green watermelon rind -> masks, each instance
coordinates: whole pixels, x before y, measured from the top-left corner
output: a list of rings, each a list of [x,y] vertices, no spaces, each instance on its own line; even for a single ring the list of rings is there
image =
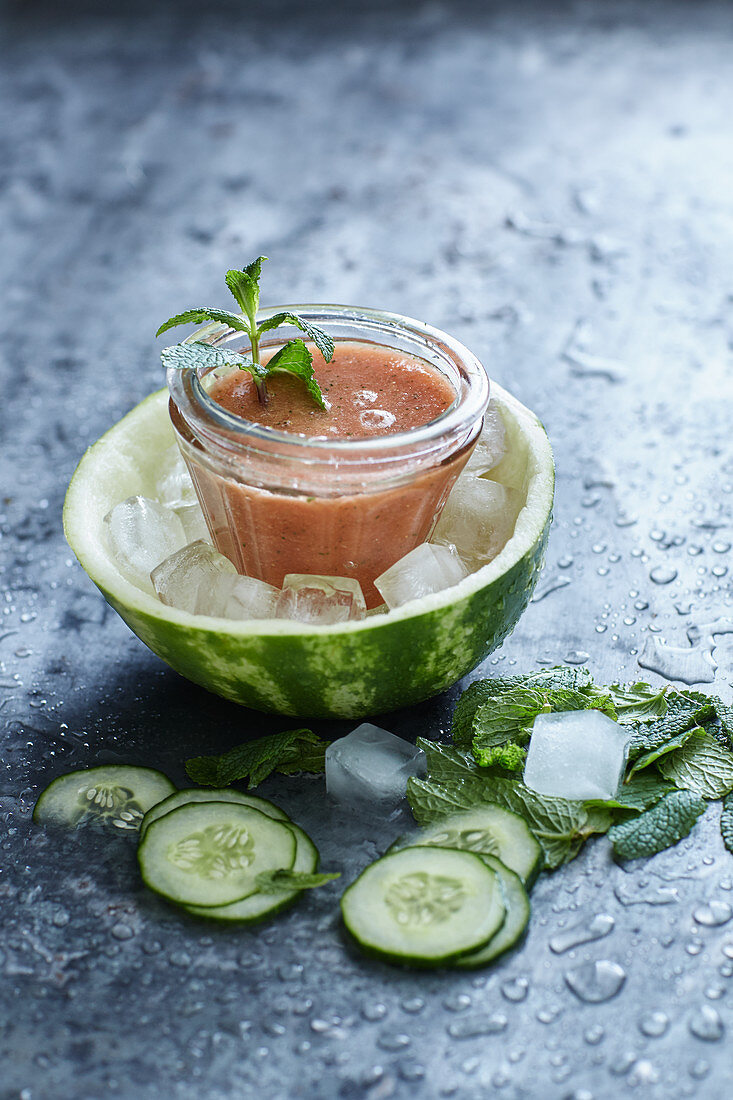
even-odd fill
[[[513,536],[496,559],[454,587],[360,622],[320,627],[278,620],[241,623],[179,611],[161,604],[152,592],[143,592],[120,574],[107,551],[102,518],[116,502],[134,494],[153,495],[157,455],[173,442],[165,390],[150,395],[86,451],[70,483],[64,506],[64,532],[82,567],[126,623],[149,648],[184,677],[225,698],[260,711],[315,718],[357,718],[417,703],[446,689],[479,664],[510,634],[530,599],[542,565],[552,516],[554,473],[550,444],[538,418],[494,383],[491,396],[504,418],[510,446],[522,461],[509,465],[509,479],[516,488],[518,476],[526,497]]]

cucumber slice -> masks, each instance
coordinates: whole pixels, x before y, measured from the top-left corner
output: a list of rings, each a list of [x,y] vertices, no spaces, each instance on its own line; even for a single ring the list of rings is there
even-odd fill
[[[205,789],[194,788],[179,790],[155,805],[146,813],[140,826],[140,839],[142,840],[151,823],[182,805],[198,802],[232,802],[250,806],[277,820],[289,822],[288,815],[278,807],[264,798],[242,793],[231,788],[219,789],[209,788]]]
[[[455,961],[456,965],[463,968],[475,968],[485,966],[519,943],[526,932],[530,915],[530,902],[520,877],[494,856],[483,856],[484,862],[495,871],[499,878],[506,907],[506,917],[504,923],[487,944],[476,952],[463,955]]]
[[[494,803],[484,803],[471,810],[450,815],[424,828],[415,836],[409,836],[396,842],[401,847],[427,845],[471,851],[480,855],[493,855],[500,859],[506,867],[518,874],[527,886],[532,883],[541,869],[542,853],[540,846],[522,817]]]
[[[138,830],[147,810],[176,791],[175,785],[162,773],[151,768],[122,765],[107,765],[72,772],[57,778],[41,793],[34,808],[33,821],[37,824],[54,824],[72,826],[92,822],[125,830]]]
[[[366,868],[342,896],[341,907],[344,923],[349,933],[365,951],[388,960],[427,966],[440,965],[485,945],[502,925],[505,911],[498,875],[473,853],[431,846],[406,848],[381,858]]]
[[[185,906],[186,911],[194,915],[224,922],[251,923],[272,916],[288,907],[303,893],[299,889],[276,895],[256,892],[242,900],[226,906],[208,907]],[[296,845],[296,852],[292,870],[310,873],[317,870],[319,862],[319,852],[315,845],[307,834],[295,824],[289,821],[288,826],[295,835]]]
[[[165,815],[150,825],[138,848],[138,858],[143,880],[150,888],[175,903],[208,907],[230,904],[256,892],[255,875],[267,870],[292,867],[296,849],[295,835],[288,826],[249,806],[230,802],[202,802],[185,804]]]

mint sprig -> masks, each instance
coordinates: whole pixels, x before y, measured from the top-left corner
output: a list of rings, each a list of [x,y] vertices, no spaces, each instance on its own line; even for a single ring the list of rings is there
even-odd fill
[[[192,781],[205,786],[224,787],[247,778],[249,789],[254,788],[274,771],[291,774],[301,771],[322,772],[325,767],[325,751],[329,743],[321,740],[310,729],[296,729],[273,734],[241,744],[220,755],[196,757],[186,761],[186,772]]]
[[[733,852],[733,708],[717,698],[687,689],[655,688],[645,683],[595,685],[587,669],[558,667],[506,678],[474,681],[459,699],[452,720],[453,745],[419,741],[427,760],[427,776],[408,780],[407,793],[416,821],[422,825],[486,802],[495,802],[522,816],[543,849],[548,870],[574,857],[591,834],[609,832],[617,859],[630,859],[652,854],[672,845],[688,834],[709,800],[725,799],[721,827],[724,843]],[[526,786],[521,779],[522,761],[536,714],[548,711],[564,711],[597,708],[624,726],[630,736],[625,779],[611,798],[580,801],[541,795]]]
[[[285,325],[296,326],[309,338],[327,362],[333,358],[334,342],[327,333],[292,311],[283,311],[257,323],[257,312],[259,307],[261,266],[267,257],[261,256],[241,270],[233,269],[226,273],[226,283],[241,310],[240,314],[212,307],[197,307],[172,316],[157,330],[156,337],[174,327],[191,323],[218,322],[246,335],[250,342],[250,355],[216,348],[202,341],[188,341],[164,349],[160,356],[165,368],[184,369],[210,368],[218,366],[234,366],[252,375],[260,403],[265,406],[268,401],[266,382],[268,376],[275,373],[288,373],[302,380],[309,394],[319,407],[326,410],[328,406],[314,375],[312,354],[301,337],[290,340],[265,363],[261,362],[260,341],[263,334]]]
[[[299,891],[320,887],[340,877],[341,872],[300,872],[287,869],[279,869],[259,873],[255,880],[259,893],[276,894],[284,892]]]

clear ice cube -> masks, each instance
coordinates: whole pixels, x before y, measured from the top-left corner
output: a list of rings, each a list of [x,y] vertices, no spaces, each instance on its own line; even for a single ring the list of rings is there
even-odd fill
[[[348,803],[369,801],[392,805],[399,803],[405,796],[407,780],[410,776],[424,776],[426,771],[425,753],[401,738],[370,723],[363,723],[346,736],[334,742],[327,748],[325,756],[326,783],[328,794],[337,800]]]
[[[411,600],[437,592],[456,584],[468,575],[468,570],[453,545],[437,545],[424,542],[404,556],[376,579],[374,583],[390,609],[397,607]]]
[[[475,475],[483,474],[491,470],[502,460],[506,451],[506,434],[503,420],[497,409],[490,404],[485,415],[483,427],[473,451],[464,470],[464,474],[469,472]]]
[[[141,496],[136,496],[124,500],[111,509],[104,518],[109,546],[118,565],[135,584],[149,591],[151,570],[160,562],[186,544],[186,536],[181,520],[175,513],[158,502]]]
[[[263,619],[274,617],[280,590],[259,579],[238,574],[233,576],[228,573],[216,575],[211,584],[205,583],[199,587],[195,608],[196,614],[204,614],[236,620]]]
[[[628,747],[629,729],[596,710],[539,714],[534,722],[524,772],[524,783],[538,793],[572,799],[607,799],[615,795],[624,772]]]
[[[156,495],[159,502],[176,511],[197,503],[196,493],[188,470],[177,445],[173,444],[161,457],[160,471],[156,484]]]
[[[366,616],[366,605],[359,582],[351,578],[331,576],[289,574],[284,577],[282,590],[279,595],[276,610],[276,617],[314,624],[327,625],[362,619]]]
[[[186,541],[189,543],[201,540],[211,543],[211,538],[203,514],[198,502],[178,508],[176,512],[182,523],[186,534]]]
[[[238,575],[233,563],[204,540],[199,540],[183,547],[160,563],[152,570],[150,577],[157,595],[161,601],[167,605],[189,612],[195,612],[200,588],[212,586],[217,578],[223,575]]]
[[[477,568],[496,557],[513,533],[521,497],[518,492],[490,480],[464,473],[456,482],[449,496],[432,537],[432,542],[444,545],[454,545],[462,558],[473,568]]]

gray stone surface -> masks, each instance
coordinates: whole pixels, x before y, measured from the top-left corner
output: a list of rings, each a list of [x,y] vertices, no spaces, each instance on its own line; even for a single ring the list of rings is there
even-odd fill
[[[0,631],[2,756],[0,779],[0,1097],[4,1100],[87,1100],[91,1098],[384,1097],[729,1097],[733,858],[722,849],[713,807],[688,840],[640,868],[615,867],[604,839],[535,888],[528,942],[494,969],[477,975],[405,973],[363,960],[342,943],[336,918],[339,884],[324,888],[283,918],[255,931],[212,931],[177,915],[140,887],[130,840],[35,830],[28,819],[38,790],[61,771],[109,760],[155,764],[183,783],[183,759],[287,724],[234,708],[181,680],[150,654],[103,602],[63,542],[60,519],[64,489],[83,448],[161,381],[153,332],[162,318],[196,300],[221,301],[223,269],[267,253],[265,301],[332,300],[388,307],[448,328],[482,356],[491,374],[541,415],[554,443],[558,467],[556,519],[541,587],[514,634],[480,672],[527,671],[541,663],[586,662],[599,679],[638,677],[638,658],[673,676],[690,674],[688,630],[731,612],[733,217],[731,125],[733,12],[726,3],[422,4],[397,0],[391,4],[176,5],[8,4],[2,6],[1,143],[3,448],[2,569],[7,592]],[[393,839],[401,823],[349,817],[324,802],[323,780],[272,780],[263,788],[312,833],[328,866],[351,876]],[[457,689],[428,704],[378,720],[409,738],[445,731]],[[699,641],[697,674],[729,700],[732,636],[717,635],[717,649]],[[348,724],[316,724],[323,735],[345,732]]]

